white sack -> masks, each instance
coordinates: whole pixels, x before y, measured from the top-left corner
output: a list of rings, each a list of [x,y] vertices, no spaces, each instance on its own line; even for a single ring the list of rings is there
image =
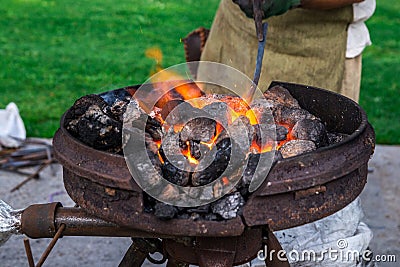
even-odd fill
[[[19,114],[19,111],[15,103],[12,102],[7,105],[6,109],[0,111],[0,147],[15,148],[20,146],[22,142],[26,139],[26,132],[24,124],[22,119]]]
[[[372,232],[367,225],[361,222],[363,214],[359,198],[358,198],[341,210],[329,216],[311,223],[292,228],[274,232],[277,238],[286,252],[291,267],[335,267],[358,267],[363,266],[362,257],[355,259],[352,255],[358,254],[362,256],[365,252],[372,238]],[[250,266],[254,267],[265,266],[264,262],[258,259],[254,259],[251,263],[243,266]],[[314,251],[316,256],[314,260],[310,260],[300,254],[306,251]],[[330,257],[326,252],[330,250],[339,252],[333,254],[335,257]],[[300,256],[295,255],[298,252]],[[373,264],[368,266],[374,266]]]

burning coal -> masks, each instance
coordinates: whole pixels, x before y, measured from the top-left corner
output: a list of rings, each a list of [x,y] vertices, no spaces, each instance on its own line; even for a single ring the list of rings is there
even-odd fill
[[[155,75],[151,83],[97,95],[90,95],[77,100],[65,117],[65,128],[82,142],[94,148],[113,153],[124,154],[129,168],[135,181],[144,191],[144,209],[162,219],[183,218],[214,220],[229,219],[238,216],[248,197],[265,179],[273,162],[315,150],[341,140],[345,135],[329,133],[321,120],[306,110],[301,108],[297,100],[282,86],[273,86],[250,103],[238,95],[207,93],[201,88],[202,84],[186,80],[172,71],[168,70]],[[234,75],[227,73],[235,82],[232,86],[239,84]],[[221,77],[215,72],[216,80]]]

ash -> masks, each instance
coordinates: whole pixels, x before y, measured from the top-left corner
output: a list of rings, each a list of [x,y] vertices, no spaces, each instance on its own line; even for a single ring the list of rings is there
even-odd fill
[[[239,192],[235,192],[235,193],[227,195],[213,203],[211,206],[212,212],[219,215],[224,219],[231,219],[237,217],[245,203],[244,199]]]

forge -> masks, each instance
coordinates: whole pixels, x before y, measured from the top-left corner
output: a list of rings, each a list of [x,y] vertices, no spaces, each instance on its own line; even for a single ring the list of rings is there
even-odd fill
[[[329,131],[321,119],[304,109],[285,87],[277,84],[265,91],[261,99],[256,99],[249,103],[239,96],[219,94],[206,94],[192,81],[181,81],[159,99],[151,110],[145,105],[149,100],[135,88],[117,90],[98,95],[91,95],[80,98],[65,115],[62,122],[69,133],[83,143],[98,150],[124,155],[134,180],[144,192],[143,201],[143,209],[161,219],[186,218],[218,221],[234,218],[242,213],[244,207],[252,192],[260,186],[267,175],[272,164],[279,160],[295,156],[334,144],[349,135]],[[163,90],[163,85],[156,84],[149,92]]]
[[[180,207],[160,202],[145,192],[132,176],[121,150],[124,140],[123,136],[118,140],[109,136],[122,128],[121,108],[141,85],[131,86],[80,99],[66,112],[61,120],[61,125],[54,138],[54,154],[63,166],[65,189],[79,207],[65,208],[58,203],[33,205],[22,211],[22,232],[32,238],[52,237],[59,232],[65,235],[131,236],[133,242],[119,266],[140,266],[146,258],[156,264],[168,261],[167,266],[186,266],[193,263],[202,266],[231,266],[251,261],[265,243],[269,248],[279,250],[280,246],[272,232],[308,223],[325,217],[341,209],[351,202],[361,193],[367,178],[367,163],[374,149],[375,139],[373,130],[360,106],[346,97],[322,89],[295,84],[273,82],[266,94],[273,92],[278,87],[283,87],[290,95],[275,94],[268,96],[278,102],[297,104],[303,111],[280,107],[272,110],[276,132],[275,144],[264,151],[259,150],[264,142],[257,142],[257,134],[251,135],[250,150],[245,152],[248,160],[236,187],[214,203],[193,207]],[[218,122],[206,121],[200,123],[196,121],[194,125],[201,125],[205,131],[186,131],[184,125],[176,129],[180,139],[184,141],[179,150],[196,159],[197,152],[193,150],[211,151],[208,146],[198,146],[203,142],[217,140],[224,130],[218,130]],[[167,162],[160,151],[162,147],[159,128],[161,120],[155,115],[146,118],[143,128],[148,130],[144,139],[148,144],[145,153],[161,164],[159,171],[165,176],[175,172],[163,165]],[[247,192],[240,187],[244,178],[252,179],[252,166],[257,165],[257,157],[263,154],[274,154],[271,170],[263,172],[265,178],[255,191]],[[98,118],[97,132],[102,134],[83,142],[70,128],[70,123],[89,111],[90,116]],[[174,176],[174,183],[195,185],[204,181],[195,177],[190,169],[191,174]],[[315,147],[302,150],[304,135]],[[158,261],[150,257],[153,252],[161,252],[164,258]],[[166,99],[162,106],[176,106],[171,99]],[[110,112],[114,116],[102,117],[98,110]],[[296,114],[298,121],[286,118],[286,114]],[[238,209],[225,209],[235,202]],[[230,147],[223,137],[221,147]],[[167,196],[174,196],[173,190],[162,189],[167,191]],[[88,108],[100,103],[102,109]],[[87,126],[87,121],[83,120],[82,125],[81,130]],[[268,266],[280,266],[276,260]],[[281,153],[285,146],[290,146],[287,152]],[[291,147],[296,140],[302,144]],[[164,121],[165,115],[159,110],[159,114]],[[104,131],[104,126],[113,126]],[[158,90],[153,83],[152,90]],[[274,157],[278,152],[283,156]],[[224,128],[230,128],[233,122]],[[305,130],[312,124],[311,130]],[[245,200],[237,202],[241,197]],[[281,119],[276,120],[278,114]]]

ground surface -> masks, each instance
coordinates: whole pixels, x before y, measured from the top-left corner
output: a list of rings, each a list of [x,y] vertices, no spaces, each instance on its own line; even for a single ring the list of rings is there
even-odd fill
[[[364,210],[366,215],[365,220],[374,232],[374,237],[370,245],[376,255],[396,255],[398,263],[380,263],[380,266],[388,266],[393,267],[398,266],[400,259],[400,197],[399,193],[400,189],[400,146],[377,146],[375,153],[369,165],[372,171],[369,175],[367,185],[362,195]],[[63,237],[56,245],[44,266],[80,266],[84,267],[95,266],[117,266],[130,244],[130,238],[69,237]],[[16,209],[24,208],[35,203],[46,203],[50,201],[60,201],[65,206],[73,206],[74,204],[65,193],[63,186],[61,169],[60,165],[54,165],[43,172],[40,179],[32,181],[27,184],[18,191],[10,194],[9,190],[22,181],[24,177],[0,171],[0,197]],[[23,245],[23,236],[13,236],[4,246],[0,247],[0,267],[7,267],[28,266]],[[36,263],[49,242],[49,239],[41,239],[37,240],[30,240]],[[153,266],[147,262],[145,266]]]

